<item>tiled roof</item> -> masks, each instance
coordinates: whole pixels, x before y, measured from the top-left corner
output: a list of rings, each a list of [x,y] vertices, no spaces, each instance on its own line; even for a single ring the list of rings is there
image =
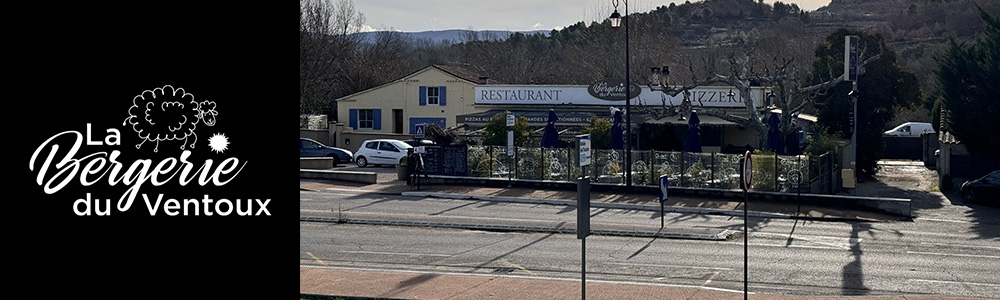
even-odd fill
[[[451,75],[473,83],[480,84],[485,84],[487,80],[480,79],[484,77],[463,67],[440,65],[432,65],[432,66],[445,72]],[[498,83],[491,80],[490,83]]]

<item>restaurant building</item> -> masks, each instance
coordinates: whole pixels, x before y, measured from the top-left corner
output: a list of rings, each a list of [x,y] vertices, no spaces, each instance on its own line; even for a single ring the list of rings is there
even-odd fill
[[[559,118],[556,127],[562,137],[568,139],[579,132],[592,116],[611,119],[611,108],[625,109],[625,83],[606,81],[587,85],[508,84],[496,84],[461,68],[433,65],[389,83],[335,100],[338,109],[337,124],[332,126],[337,146],[353,150],[362,140],[374,138],[412,139],[415,124],[433,124],[474,137],[494,116],[507,112],[526,117],[531,127],[541,136],[541,130],[546,124],[549,109],[554,110]],[[682,95],[672,96],[634,84],[630,85],[633,142],[637,149],[679,150],[687,124],[678,114],[667,117],[658,117],[648,111],[652,107],[678,107],[684,99]],[[708,115],[699,115],[704,152],[726,152],[727,148],[741,148],[757,145],[757,133],[732,122]],[[706,86],[693,89],[689,97],[692,108],[720,109],[734,115],[746,115],[746,104],[734,94],[735,88],[727,86]],[[767,116],[765,103],[768,90],[764,87],[752,87],[750,97],[761,116]]]
[[[481,112],[488,109],[474,105],[474,88],[487,81],[462,68],[437,65],[432,65],[386,84],[340,98],[335,100],[337,107],[337,123],[330,129],[335,131],[333,139],[338,147],[353,150],[366,139],[383,138],[405,140],[412,139],[415,124],[436,124],[444,128],[453,128],[457,126],[456,116]]]

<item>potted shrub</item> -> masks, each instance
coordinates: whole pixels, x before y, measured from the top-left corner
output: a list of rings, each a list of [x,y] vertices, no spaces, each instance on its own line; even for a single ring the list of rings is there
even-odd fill
[[[402,181],[406,181],[409,174],[408,170],[407,165],[408,156],[403,156],[400,160],[399,164],[396,166],[397,176],[398,180]]]

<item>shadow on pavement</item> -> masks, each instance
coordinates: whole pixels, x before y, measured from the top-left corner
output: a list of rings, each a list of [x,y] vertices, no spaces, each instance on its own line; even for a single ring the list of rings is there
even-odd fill
[[[968,207],[964,214],[974,221],[972,228],[980,239],[1000,239],[1000,208],[996,207],[987,206],[979,204],[970,204],[965,202],[961,197],[957,191],[943,193],[954,205]]]
[[[399,294],[403,292],[418,286],[435,278],[440,276],[440,274],[421,274],[421,275],[399,282],[394,289],[387,293],[389,295]]]
[[[842,293],[845,295],[865,295],[869,293],[869,288],[864,285],[864,272],[861,257],[863,253],[860,247],[860,242],[853,242],[850,250],[853,261],[844,266],[842,272]],[[862,232],[867,232],[871,235],[870,231],[871,227],[870,223],[860,222],[852,222],[851,236],[851,240],[858,241]]]

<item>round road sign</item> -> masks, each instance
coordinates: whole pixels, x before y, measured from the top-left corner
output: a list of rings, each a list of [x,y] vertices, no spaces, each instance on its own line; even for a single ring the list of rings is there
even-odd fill
[[[743,163],[743,175],[744,182],[743,182],[745,190],[750,190],[751,182],[752,167],[751,160],[751,155],[750,151],[746,151]]]

